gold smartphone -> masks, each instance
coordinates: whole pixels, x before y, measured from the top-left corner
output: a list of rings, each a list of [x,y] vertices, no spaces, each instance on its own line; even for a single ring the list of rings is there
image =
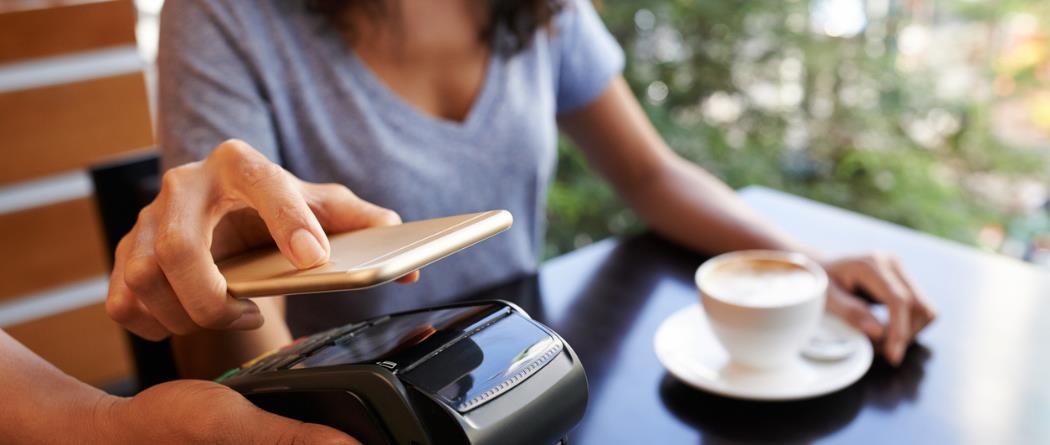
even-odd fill
[[[506,209],[481,212],[405,223],[400,225],[372,228],[329,236],[331,251],[329,262],[310,269],[298,270],[274,247],[251,252],[221,262],[217,265],[226,279],[228,294],[241,298],[369,288],[394,280],[506,230],[512,225],[513,217]]]

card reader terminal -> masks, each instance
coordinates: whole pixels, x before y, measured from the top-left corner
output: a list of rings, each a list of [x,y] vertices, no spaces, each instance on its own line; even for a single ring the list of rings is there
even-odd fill
[[[218,378],[262,408],[291,418],[332,426],[353,436],[367,445],[436,444],[556,444],[583,416],[587,399],[587,383],[580,360],[566,342],[553,331],[535,321],[515,305],[500,300],[437,307],[394,314],[354,323],[304,338],[256,358]]]

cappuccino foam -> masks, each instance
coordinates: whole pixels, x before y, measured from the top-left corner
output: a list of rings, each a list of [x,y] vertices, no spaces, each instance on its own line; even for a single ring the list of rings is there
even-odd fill
[[[773,307],[793,304],[812,298],[819,288],[820,282],[814,274],[802,266],[790,262],[764,259],[741,259],[721,264],[703,277],[703,286],[705,291],[715,298],[734,304],[758,307]]]

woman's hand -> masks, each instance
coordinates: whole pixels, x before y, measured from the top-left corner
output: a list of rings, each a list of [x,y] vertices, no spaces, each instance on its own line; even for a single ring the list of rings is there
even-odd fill
[[[94,408],[94,434],[100,444],[222,444],[228,445],[269,443],[276,444],[361,445],[358,441],[336,430],[322,425],[305,423],[276,415],[262,410],[228,387],[207,381],[177,380],[152,387],[129,399],[122,399],[106,396]],[[82,443],[91,443],[88,437],[81,437]]]
[[[203,329],[247,330],[260,327],[264,321],[257,305],[251,301],[232,298],[226,291],[226,283],[215,262],[258,245],[274,242],[286,258],[298,268],[308,268],[327,261],[330,247],[325,231],[335,233],[400,223],[400,217],[394,212],[362,200],[342,185],[308,183],[298,179],[242,141],[230,140],[218,146],[207,159],[171,169],[164,174],[160,191],[155,200],[141,211],[134,227],[118,244],[106,304],[108,316],[146,339],[159,340],[172,334],[183,335]],[[419,273],[413,273],[401,281],[414,281]]]
[[[828,310],[843,318],[862,331],[879,345],[884,356],[895,366],[901,362],[907,347],[916,335],[936,317],[936,312],[930,302],[917,288],[905,274],[896,258],[883,253],[843,258],[822,263],[829,276]],[[887,307],[890,318],[885,326],[876,319],[865,301],[857,294],[862,294]]]

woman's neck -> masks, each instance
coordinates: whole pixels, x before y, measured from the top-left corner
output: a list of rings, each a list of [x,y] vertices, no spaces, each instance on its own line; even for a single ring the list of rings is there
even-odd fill
[[[481,90],[490,56],[489,44],[481,38],[489,17],[487,3],[479,0],[392,0],[385,3],[379,12],[360,7],[349,8],[347,20],[350,28],[349,42],[357,54],[386,85],[403,99],[424,113],[454,121],[464,121]]]
[[[380,52],[390,57],[411,59],[416,61],[430,59],[445,60],[449,56],[458,56],[468,52],[477,53],[481,47],[487,47],[489,43],[482,40],[483,31],[488,25],[489,16],[487,2],[474,0],[383,0],[375,9],[363,5],[348,8],[346,20],[350,27],[349,43],[358,51]]]

